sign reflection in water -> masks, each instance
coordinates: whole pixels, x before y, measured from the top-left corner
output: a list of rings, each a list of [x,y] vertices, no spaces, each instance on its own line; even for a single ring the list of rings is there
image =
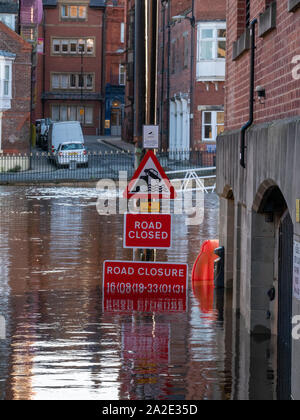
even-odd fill
[[[259,366],[249,360],[249,337],[243,336],[237,346],[233,348],[231,320],[224,308],[224,323],[213,318],[209,320],[193,294],[191,283],[188,292],[188,310],[184,312],[128,312],[124,313],[102,312],[102,265],[105,260],[131,260],[132,251],[123,247],[123,216],[99,217],[96,208],[97,192],[93,189],[0,187],[0,313],[5,315],[7,326],[7,340],[0,340],[0,399],[116,399],[139,398],[182,399],[226,399],[237,396],[246,398],[257,389],[251,386],[250,366]],[[186,226],[183,215],[174,216],[172,249],[159,251],[158,260],[193,265],[204,240],[217,237],[218,197],[210,194],[206,196],[204,224],[200,226]],[[260,381],[268,391],[261,395],[270,398],[273,381],[266,379],[271,370],[265,368],[266,344],[260,356],[259,374],[265,379]],[[235,353],[237,347],[243,354]],[[142,353],[149,359],[146,363]]]

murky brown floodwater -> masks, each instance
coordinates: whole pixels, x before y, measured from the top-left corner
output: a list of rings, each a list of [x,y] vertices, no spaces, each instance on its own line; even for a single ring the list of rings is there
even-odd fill
[[[212,399],[273,398],[274,373],[269,342],[251,342],[249,337],[234,337],[232,324],[230,294],[225,294],[225,308],[223,312],[224,297],[208,290],[194,290],[189,284],[188,311],[184,313],[145,314],[141,313],[117,314],[102,313],[102,265],[104,260],[132,260],[132,251],[123,249],[123,216],[99,217],[95,207],[96,196],[94,190],[57,188],[49,189],[0,187],[0,315],[5,316],[7,325],[6,340],[0,340],[0,399]],[[206,195],[205,223],[199,227],[187,227],[182,216],[175,216],[173,223],[173,246],[171,251],[159,251],[158,260],[163,261],[188,263],[190,272],[203,240],[217,238],[218,199],[215,194]],[[258,359],[252,360],[245,349],[261,347]]]

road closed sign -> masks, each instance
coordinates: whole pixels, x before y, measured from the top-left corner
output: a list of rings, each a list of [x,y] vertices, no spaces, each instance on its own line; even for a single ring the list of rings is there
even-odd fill
[[[124,231],[124,248],[162,249],[170,249],[172,240],[171,235],[171,214],[125,214]]]

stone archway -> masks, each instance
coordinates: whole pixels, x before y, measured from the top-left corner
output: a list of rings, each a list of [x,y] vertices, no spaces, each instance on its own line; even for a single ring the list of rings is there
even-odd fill
[[[277,336],[277,360],[278,378],[277,395],[278,399],[290,399],[291,391],[290,377],[291,373],[291,346],[292,342],[291,329],[293,280],[292,276],[293,264],[293,224],[287,203],[280,189],[273,180],[269,179],[261,184],[255,197],[252,211],[251,230],[251,269],[250,278],[251,282],[250,293],[250,329],[253,335]]]

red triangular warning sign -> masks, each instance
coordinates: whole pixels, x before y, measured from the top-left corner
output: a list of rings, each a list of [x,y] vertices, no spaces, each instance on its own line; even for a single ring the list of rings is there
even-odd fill
[[[124,198],[129,199],[133,197],[137,199],[175,199],[177,195],[169,179],[165,173],[153,151],[148,151],[137,170],[124,193]]]

